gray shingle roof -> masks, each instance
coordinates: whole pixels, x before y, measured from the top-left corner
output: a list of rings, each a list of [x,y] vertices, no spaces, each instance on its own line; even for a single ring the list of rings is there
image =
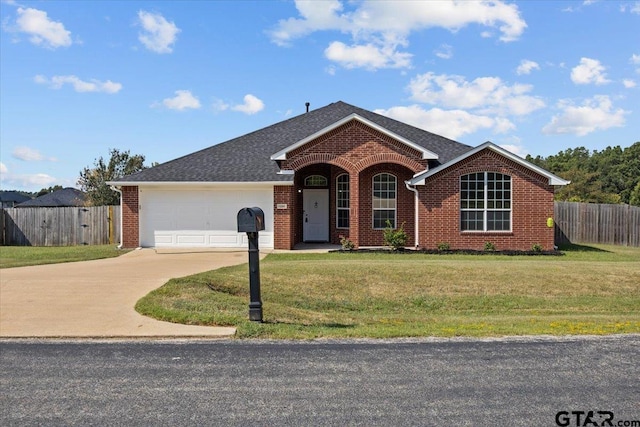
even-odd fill
[[[31,200],[31,197],[19,193],[15,191],[0,191],[0,202],[5,203],[11,202],[15,203],[19,203]]]
[[[471,149],[471,147],[364,109],[359,108],[340,101],[264,128],[162,164],[113,181],[117,183],[138,182],[238,182],[289,181],[293,179],[291,175],[278,175],[279,169],[275,161],[271,160],[270,156],[354,113],[439,155],[439,159],[433,166],[444,163]]]
[[[17,208],[38,207],[81,207],[85,205],[85,193],[75,188],[68,187],[60,190],[55,191],[16,205]]]

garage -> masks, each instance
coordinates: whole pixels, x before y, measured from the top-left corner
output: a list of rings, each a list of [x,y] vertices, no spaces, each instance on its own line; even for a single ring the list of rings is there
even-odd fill
[[[270,185],[261,188],[234,185],[230,186],[209,187],[195,190],[178,187],[139,187],[139,208],[140,246],[145,247],[210,247],[224,248],[247,247],[246,233],[238,233],[236,221],[238,212],[241,208],[259,206],[265,213],[265,230],[259,233],[259,246],[266,248],[273,248],[273,189]]]

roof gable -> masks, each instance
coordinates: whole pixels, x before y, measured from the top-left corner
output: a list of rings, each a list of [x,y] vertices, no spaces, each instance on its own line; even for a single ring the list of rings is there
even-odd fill
[[[528,169],[548,178],[549,185],[556,185],[560,186],[569,184],[570,182],[555,175],[496,145],[488,141],[476,147],[440,166],[417,174],[409,182],[410,185],[425,185],[425,180],[429,177],[438,173],[486,149],[491,150]]]
[[[288,153],[320,137],[349,122],[355,120],[360,122],[371,128],[400,142],[421,153],[423,159],[437,160],[440,157],[435,153],[418,144],[415,143],[361,116],[356,113],[353,113],[348,116],[343,118],[316,132],[302,139],[272,155],[270,160],[286,160]]]

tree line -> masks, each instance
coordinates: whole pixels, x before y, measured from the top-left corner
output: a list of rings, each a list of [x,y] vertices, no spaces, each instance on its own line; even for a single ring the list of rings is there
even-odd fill
[[[640,142],[636,142],[623,150],[620,146],[608,147],[601,151],[590,151],[584,147],[561,151],[557,154],[546,157],[527,155],[526,160],[551,172],[565,179],[570,180],[571,184],[559,188],[555,194],[555,200],[560,201],[617,204],[628,204],[640,207]]]

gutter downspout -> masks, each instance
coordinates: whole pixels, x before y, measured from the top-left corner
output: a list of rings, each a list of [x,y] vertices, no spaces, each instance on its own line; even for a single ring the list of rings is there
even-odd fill
[[[418,190],[414,187],[409,184],[409,181],[405,181],[405,185],[407,189],[415,193],[414,202],[414,238],[415,248],[419,248],[419,201]]]
[[[120,243],[117,247],[118,249],[122,249],[123,243],[123,197],[122,190],[114,186],[110,186],[110,189],[119,193],[120,197],[120,206],[121,210],[120,217]]]

